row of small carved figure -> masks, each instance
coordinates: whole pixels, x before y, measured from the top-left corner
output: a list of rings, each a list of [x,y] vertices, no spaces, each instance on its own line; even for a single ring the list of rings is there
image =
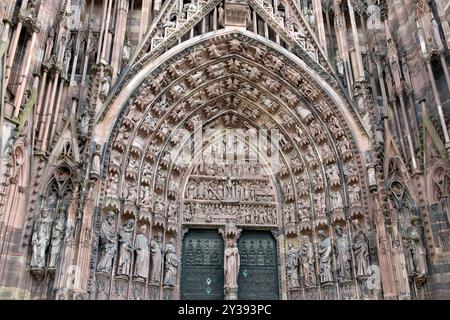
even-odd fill
[[[290,179],[282,181],[282,187],[285,198],[289,199],[289,198],[293,197],[294,192],[293,188],[294,183],[297,185],[300,195],[303,195],[308,189],[308,182],[304,175],[300,175],[295,178],[294,182]],[[326,177],[332,187],[339,187],[341,184],[341,179],[338,172],[337,166],[334,165],[327,168],[327,172]],[[311,183],[315,190],[323,189],[323,179],[319,171],[315,170],[316,171],[311,172]]]
[[[318,215],[322,214],[326,214],[326,207],[325,194],[321,193],[314,194],[315,210]],[[330,208],[332,211],[344,208],[342,197],[340,192],[330,192]],[[298,203],[298,216],[301,218],[306,218],[311,216],[309,201]],[[289,203],[291,204],[287,204],[284,210],[284,215],[287,222],[295,222],[296,211],[293,203]],[[360,204],[359,187],[355,187],[354,190],[349,192],[350,201],[350,205],[355,206]]]
[[[331,210],[339,209],[343,209],[342,195],[338,192],[330,193],[330,202]],[[314,197],[316,204],[316,211],[318,214],[325,213],[326,209],[325,197],[321,192]],[[288,222],[295,222],[295,208],[293,203],[289,203],[286,207],[284,211],[286,218]],[[303,218],[304,217],[310,217],[308,202],[306,205],[299,205],[299,216]]]
[[[227,176],[242,177],[249,176],[253,177],[256,175],[260,174],[261,169],[260,169],[259,165],[253,162],[231,163],[226,163],[225,161],[221,161],[222,157],[216,157],[212,159],[213,163],[207,159],[204,160],[195,166],[192,172],[193,175],[221,176]],[[234,154],[238,154],[237,152],[232,154],[234,158]],[[248,145],[243,146],[248,148]]]
[[[354,261],[354,275],[357,277],[367,277],[372,276],[373,271],[370,263],[369,246],[369,240],[367,235],[360,225],[358,219],[352,222],[353,228],[353,236],[351,240],[348,234],[343,231],[341,226],[336,226],[335,231],[336,235],[333,240],[325,234],[323,230],[318,230],[318,241],[316,250],[318,265],[318,273],[316,273],[316,263],[313,245],[308,235],[303,236],[300,248],[295,248],[290,242],[287,254],[286,267],[288,283],[289,287],[294,288],[300,286],[299,275],[303,276],[304,285],[308,287],[315,286],[319,283],[322,284],[335,281],[334,271],[336,270],[337,280],[342,281],[350,280],[353,278],[352,271],[352,256],[351,251],[353,251]],[[333,261],[334,260],[334,269],[332,268]],[[335,256],[333,259],[333,252]]]
[[[148,279],[151,283],[160,283],[164,265],[164,280],[163,284],[166,286],[175,286],[177,275],[177,269],[179,261],[176,251],[176,246],[175,239],[171,239],[164,249],[162,247],[162,233],[156,234],[150,242],[146,236],[147,230],[147,225],[142,225],[133,242],[132,239],[135,226],[135,221],[130,219],[116,232],[115,214],[110,211],[102,223],[100,233],[99,261],[97,267],[97,272],[107,273],[111,273],[113,267],[113,263],[118,251],[117,275],[129,277],[133,272],[133,277],[145,281]],[[134,256],[134,268],[132,265]],[[152,264],[150,269],[150,259]]]
[[[223,215],[236,217],[237,223],[250,224],[270,224],[275,225],[277,222],[276,211],[276,207],[257,205],[234,205],[212,204],[188,203],[184,212],[183,220],[186,222],[202,222],[215,217],[213,216],[221,216]]]
[[[273,195],[268,184],[268,181],[240,181],[229,178],[225,181],[216,181],[214,180],[209,182],[203,181],[190,181],[186,189],[186,199],[211,199],[215,200],[228,199],[237,199],[251,201],[256,201],[256,195]]]

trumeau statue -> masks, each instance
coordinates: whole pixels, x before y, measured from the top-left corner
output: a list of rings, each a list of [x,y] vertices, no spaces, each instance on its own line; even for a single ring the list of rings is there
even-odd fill
[[[420,223],[420,219],[416,216],[415,216],[410,219],[412,224],[411,229],[409,236],[410,242],[410,248],[413,260],[414,270],[415,274],[419,277],[422,277],[426,275],[427,271],[426,251],[422,240],[422,236]]]
[[[45,208],[41,211],[40,217],[37,221],[35,225],[34,231],[32,237],[32,250],[31,269],[43,269],[45,266],[45,253],[49,245],[50,241],[52,223],[52,219],[49,215],[49,209]]]
[[[318,235],[320,240],[318,248],[320,267],[319,275],[321,283],[333,282],[333,279],[331,261],[331,254],[332,250],[331,239],[325,235],[324,230],[319,230]]]
[[[152,263],[150,279],[151,282],[159,283],[161,281],[162,259],[162,249],[161,247],[162,235],[160,232],[159,234],[154,236],[150,243],[151,253],[151,259]]]
[[[146,238],[147,227],[146,225],[142,225],[139,232],[136,236],[134,245],[136,254],[134,275],[136,278],[147,279],[149,271],[149,260],[150,256],[149,251],[149,243],[147,237]]]
[[[126,221],[124,226],[120,229],[119,234],[119,241],[120,247],[119,252],[119,256],[118,275],[129,275],[131,270],[131,257],[133,248],[132,245],[132,238],[133,230],[135,222],[132,218]]]
[[[52,233],[52,237],[50,253],[50,257],[49,268],[55,268],[58,262],[62,247],[62,241],[64,237],[65,224],[66,218],[66,213],[65,215],[66,209],[61,207],[58,219],[53,227]]]
[[[314,265],[314,257],[313,246],[308,235],[304,235],[302,239],[302,245],[299,252],[300,256],[301,267],[304,278],[305,284],[308,287],[316,285],[316,279]]]
[[[178,258],[176,252],[176,247],[175,240],[173,237],[170,241],[170,243],[166,245],[165,254],[165,268],[164,285],[172,287],[176,285],[177,274],[178,262]]]
[[[353,237],[353,247],[355,259],[356,271],[356,276],[370,276],[371,274],[370,268],[369,253],[369,245],[367,235],[361,227],[359,221],[355,219],[352,223],[354,228]]]
[[[239,273],[240,265],[240,257],[239,252],[234,239],[229,239],[229,245],[227,249],[225,249],[224,258],[225,283],[225,287],[232,288],[237,288],[237,278]]]
[[[99,252],[101,257],[97,266],[97,271],[107,273],[111,272],[113,257],[114,259],[117,249],[117,239],[115,219],[115,212],[110,211],[107,215],[101,226],[100,235],[100,248]]]
[[[336,234],[335,243],[334,248],[335,246],[336,258],[336,268],[338,275],[339,280],[347,280],[351,279],[351,265],[350,246],[350,242],[347,234],[343,232],[341,226],[337,225],[335,229]]]
[[[299,251],[293,247],[292,243],[289,243],[289,249],[287,253],[287,260],[286,265],[288,281],[288,286],[292,288],[298,287],[299,285],[298,271],[299,265]]]

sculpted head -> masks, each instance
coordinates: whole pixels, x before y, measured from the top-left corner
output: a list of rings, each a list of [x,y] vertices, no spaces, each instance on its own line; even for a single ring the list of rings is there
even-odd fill
[[[230,248],[234,248],[236,245],[236,244],[233,238],[229,238],[228,241],[228,245]]]
[[[46,218],[48,215],[49,210],[47,208],[43,208],[41,212],[41,216],[44,218]]]
[[[108,211],[106,219],[107,222],[111,224],[113,223],[115,219],[115,215],[114,211]]]
[[[129,219],[128,221],[127,219],[126,225],[128,228],[132,228],[133,227],[135,222],[134,219]]]
[[[318,235],[321,240],[322,240],[326,239],[326,235],[324,231],[323,230],[319,230]]]
[[[309,243],[310,241],[309,236],[308,235],[304,235],[303,238],[303,243]]]
[[[147,230],[147,224],[146,226],[145,224],[141,226],[140,229],[140,233],[144,235],[146,234]]]
[[[355,230],[358,230],[356,231],[360,230],[361,226],[360,228],[360,224],[358,220],[356,219],[352,221],[352,224]]]

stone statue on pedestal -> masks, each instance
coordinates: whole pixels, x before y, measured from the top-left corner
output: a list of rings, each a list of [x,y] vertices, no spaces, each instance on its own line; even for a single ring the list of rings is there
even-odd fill
[[[224,27],[225,25],[224,14],[224,10],[223,5],[221,2],[218,8],[218,24],[220,27]]]
[[[123,48],[122,59],[123,63],[126,64],[129,62],[131,55],[131,48],[130,43],[128,37]]]
[[[162,249],[161,247],[162,235],[160,232],[159,234],[154,236],[150,243],[151,253],[151,257],[152,263],[150,279],[151,282],[159,283],[161,280],[162,258]]]
[[[40,218],[37,220],[32,237],[32,250],[31,269],[43,269],[45,266],[45,253],[49,245],[51,233],[52,219],[49,215],[49,210],[45,207],[41,212]]]
[[[238,249],[236,243],[234,239],[228,239],[228,248],[225,249],[224,258],[224,268],[225,288],[227,297],[225,298],[228,300],[237,300],[237,280],[239,272],[240,266],[240,257]]]
[[[136,278],[147,279],[149,271],[149,257],[150,259],[149,250],[149,243],[147,237],[146,238],[147,227],[146,225],[142,225],[139,232],[136,237],[135,242],[135,249],[136,255],[134,275]]]
[[[66,213],[65,215],[66,209],[61,207],[58,219],[56,223],[53,227],[52,233],[52,237],[50,253],[50,257],[49,268],[55,268],[58,262],[61,250],[63,238],[64,238],[65,223],[66,219]]]
[[[426,251],[422,240],[422,236],[419,217],[415,216],[411,218],[412,227],[409,235],[410,241],[410,248],[412,255],[413,259],[414,271],[418,277],[422,277],[426,275],[427,271]]]
[[[175,239],[171,238],[170,243],[166,246],[165,261],[165,269],[164,286],[167,286],[174,287],[176,284],[177,277],[178,259],[176,252],[176,248]]]
[[[332,248],[331,243],[331,239],[325,235],[324,231],[320,230],[318,233],[320,240],[318,250],[319,255],[320,259],[320,270],[319,274],[321,283],[332,282],[333,280],[332,270],[331,263],[331,254]]]
[[[100,235],[100,251],[99,249],[100,259],[97,268],[97,272],[103,272],[107,273],[111,272],[112,265],[112,261],[115,256],[117,249],[117,239],[115,219],[115,212],[110,211],[101,226]]]
[[[356,276],[371,276],[369,257],[369,249],[367,235],[362,229],[358,220],[353,220],[352,224],[354,228],[353,239],[353,246],[355,259],[356,269]]]
[[[162,0],[155,0],[153,8],[155,12],[159,12],[161,8],[162,4]]]
[[[302,245],[299,252],[300,256],[300,260],[305,283],[305,286],[310,287],[316,285],[316,278],[314,264],[314,256],[313,247],[308,235],[304,235],[302,241]]]
[[[289,244],[289,249],[287,253],[287,261],[286,265],[288,281],[288,285],[289,287],[294,288],[299,287],[298,269],[299,265],[299,254],[298,250],[293,247],[292,243]]]
[[[336,232],[335,245],[334,244],[336,255],[336,268],[339,280],[347,280],[351,279],[351,265],[350,246],[350,242],[347,234],[343,233],[342,228],[338,225],[335,229]]]
[[[129,275],[131,270],[131,255],[133,250],[132,243],[132,238],[133,230],[135,222],[133,219],[128,219],[119,232],[119,244],[120,242],[119,258],[118,275]]]
[[[106,74],[105,73],[101,79],[100,91],[99,94],[101,98],[106,98],[108,95],[110,90],[111,84],[111,77]]]

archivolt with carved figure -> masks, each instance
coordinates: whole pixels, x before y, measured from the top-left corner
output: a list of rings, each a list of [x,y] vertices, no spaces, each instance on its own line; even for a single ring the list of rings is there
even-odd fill
[[[0,11],[2,17],[18,15],[20,23],[13,28],[6,19],[0,30],[8,41],[3,108],[0,123],[8,138],[4,144],[0,206],[0,296],[11,298],[50,299],[227,299],[342,300],[365,299],[419,299],[448,297],[449,285],[440,283],[450,248],[448,209],[449,197],[448,130],[438,91],[450,77],[443,71],[435,76],[437,58],[410,75],[408,65],[419,65],[412,51],[405,60],[398,57],[397,45],[420,52],[434,45],[411,46],[404,38],[396,45],[391,24],[396,14],[362,1],[272,1],[260,0],[124,1],[86,1],[79,5],[65,1],[44,24],[44,5],[31,0]],[[427,5],[417,3],[415,33],[443,47],[440,31]],[[420,94],[436,102],[436,113],[422,100],[418,111],[414,95]],[[38,37],[43,39],[41,61],[32,60]],[[31,66],[36,66],[34,81],[10,82],[10,78],[27,78]],[[427,74],[431,85],[421,86],[417,79]],[[19,59],[13,58],[18,46],[28,53]],[[384,41],[372,30],[380,27]],[[437,59],[445,67],[445,56]],[[31,39],[23,41],[22,32]]]

